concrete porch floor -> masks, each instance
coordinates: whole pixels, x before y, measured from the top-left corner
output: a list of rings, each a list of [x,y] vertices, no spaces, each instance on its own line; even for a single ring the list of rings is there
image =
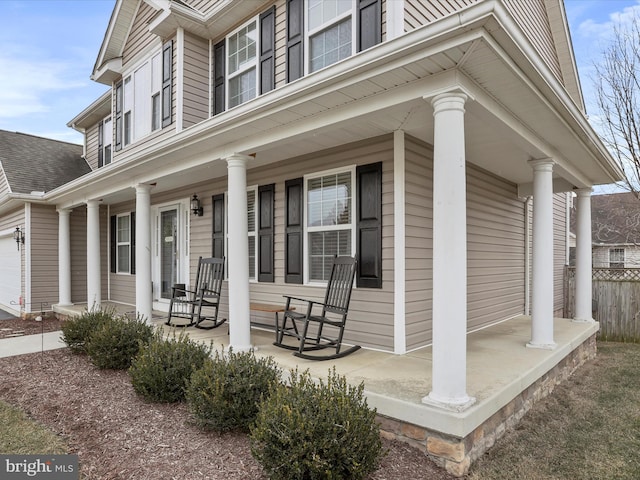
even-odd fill
[[[557,345],[553,350],[527,348],[526,343],[530,340],[531,320],[529,316],[520,316],[469,334],[467,340],[467,393],[476,399],[476,403],[463,412],[450,411],[423,404],[422,400],[431,390],[432,350],[427,347],[402,355],[362,349],[342,359],[321,362],[301,359],[292,355],[291,351],[273,346],[274,332],[252,327],[252,343],[258,356],[272,356],[284,370],[298,367],[300,371],[308,369],[313,377],[326,379],[329,369],[335,366],[337,372],[346,376],[348,381],[353,384],[364,382],[368,404],[384,416],[463,439],[554,367],[598,330],[598,323],[579,323],[557,317],[554,322],[554,338]],[[164,326],[166,313],[153,311],[153,322],[163,326],[166,333],[185,331],[192,339],[208,343],[212,341],[215,349],[229,347],[228,323],[212,330],[203,330],[192,327],[184,329]],[[66,308],[53,307],[56,312],[69,315],[76,315],[82,312],[87,306],[77,305]],[[103,307],[113,306],[120,313],[130,312],[133,307],[103,302]]]

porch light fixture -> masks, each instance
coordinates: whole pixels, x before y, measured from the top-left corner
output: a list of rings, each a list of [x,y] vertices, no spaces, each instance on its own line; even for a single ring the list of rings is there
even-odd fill
[[[24,236],[24,232],[22,231],[21,230],[19,226],[17,226],[13,234],[13,237],[17,244],[17,247],[19,251],[20,249],[20,245],[22,244],[24,245],[25,240]]]
[[[190,204],[192,213],[195,215],[199,216],[203,216],[203,207],[202,207],[197,195],[195,194],[194,194],[191,200]]]

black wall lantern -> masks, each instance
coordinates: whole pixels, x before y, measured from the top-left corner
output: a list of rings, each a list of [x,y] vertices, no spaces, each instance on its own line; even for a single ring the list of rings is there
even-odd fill
[[[190,204],[192,213],[195,215],[199,216],[203,216],[203,207],[202,207],[197,195],[195,194],[194,194],[191,200]]]
[[[17,226],[13,234],[14,240],[16,241],[18,250],[20,250],[20,245],[22,244],[24,245],[25,240],[24,236],[24,232],[22,231],[21,230],[19,226]]]

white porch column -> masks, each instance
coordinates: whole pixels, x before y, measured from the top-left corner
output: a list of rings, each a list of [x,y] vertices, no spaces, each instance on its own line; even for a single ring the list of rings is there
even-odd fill
[[[229,334],[230,346],[237,351],[246,351],[252,348],[250,334],[250,313],[248,247],[247,197],[246,170],[247,163],[251,157],[244,155],[234,154],[227,158],[228,172],[228,261],[229,321]]]
[[[100,225],[99,210],[100,202],[97,200],[88,200],[87,203],[87,307],[90,311],[101,307],[101,275],[100,262],[101,258],[100,253]]]
[[[71,298],[71,258],[70,235],[70,209],[58,209],[59,220],[58,239],[58,259],[59,281],[59,294],[58,305],[63,306],[67,306],[72,305]]]
[[[574,321],[585,322],[593,322],[592,313],[592,241],[591,218],[591,188],[577,190],[576,243],[575,299],[575,316]]]
[[[529,161],[534,171],[533,177],[533,224],[532,261],[532,334],[531,339],[527,346],[534,348],[553,349],[555,345],[553,338],[554,333],[553,312],[553,288],[554,284],[553,273],[553,190],[552,173],[554,162],[548,158]]]
[[[422,402],[461,412],[476,401],[466,393],[466,360],[467,296],[466,175],[464,117],[467,95],[460,93],[447,93],[436,96],[431,102],[434,109],[434,163],[433,218],[433,337],[432,390]]]
[[[152,315],[152,290],[151,257],[151,207],[150,194],[151,186],[140,184],[136,186],[136,205],[135,238],[136,242],[135,246],[136,298],[136,311],[139,316],[145,319],[147,323],[151,323]]]

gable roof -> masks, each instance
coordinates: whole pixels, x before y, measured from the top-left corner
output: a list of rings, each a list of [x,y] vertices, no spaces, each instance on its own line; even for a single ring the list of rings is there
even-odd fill
[[[632,193],[619,193],[604,195],[595,195],[591,196],[592,218],[592,241],[594,245],[607,245],[640,244],[640,200]],[[575,232],[575,208],[571,209],[571,231]]]
[[[12,193],[29,194],[33,192],[47,192],[81,176],[92,170],[82,156],[83,146],[17,132],[11,132],[0,129],[0,165],[3,170]]]

